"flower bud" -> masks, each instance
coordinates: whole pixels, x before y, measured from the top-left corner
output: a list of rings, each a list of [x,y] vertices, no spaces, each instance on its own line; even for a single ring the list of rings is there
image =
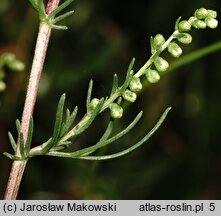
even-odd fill
[[[207,17],[208,13],[207,9],[203,8],[199,8],[201,9],[197,9],[195,12],[195,14],[194,14],[197,19],[205,19]]]
[[[208,15],[215,19],[217,16],[217,12],[213,10],[208,10]]]
[[[157,34],[154,38],[152,42],[152,44],[153,48],[157,49],[161,47],[165,42],[165,39],[162,34]]]
[[[181,48],[177,43],[173,42],[169,44],[168,47],[168,51],[173,57],[178,58],[182,53],[182,49]]]
[[[90,103],[89,107],[89,111],[93,111],[95,109],[99,102],[99,99],[97,98],[93,98]]]
[[[196,20],[198,19],[194,16],[191,16],[188,20],[188,21],[192,26],[192,23]]]
[[[134,76],[131,81],[129,85],[130,90],[133,92],[139,92],[142,88],[142,84],[139,78]]]
[[[124,99],[132,103],[135,102],[135,101],[137,97],[136,93],[133,92],[127,89],[123,92],[123,94],[122,95]]]
[[[123,114],[123,108],[116,103],[112,103],[110,106],[110,113],[112,118],[121,118]]]
[[[6,88],[6,84],[2,81],[0,81],[0,92],[4,91]]]
[[[178,25],[178,30],[181,32],[186,32],[191,30],[191,24],[186,20],[181,21]]]
[[[160,76],[156,70],[153,70],[149,68],[150,69],[147,69],[146,73],[146,77],[149,82],[152,83],[156,83],[160,80]]]
[[[205,22],[201,20],[195,20],[192,24],[193,27],[197,29],[205,29],[207,26]]]
[[[15,60],[15,58],[16,58],[14,54],[10,53],[6,53],[1,56],[7,64]]]
[[[18,60],[14,60],[8,64],[8,68],[9,66],[10,70],[20,72],[24,70],[25,68],[25,67],[24,63]]]
[[[213,18],[210,16],[208,16],[205,20],[206,25],[210,28],[213,29],[215,29],[218,25],[218,21],[214,18]]]
[[[157,57],[154,62],[154,64],[156,68],[159,72],[163,72],[167,70],[169,66],[168,62],[162,58],[161,57]]]
[[[190,44],[192,41],[192,36],[188,33],[183,33],[177,37],[177,40],[182,43],[185,44]]]

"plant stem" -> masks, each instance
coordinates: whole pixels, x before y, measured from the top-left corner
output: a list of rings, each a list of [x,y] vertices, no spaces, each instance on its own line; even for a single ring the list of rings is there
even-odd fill
[[[42,22],[40,24],[35,50],[32,66],[28,85],[26,97],[22,116],[21,127],[21,131],[24,137],[25,144],[27,139],[30,119],[32,116],[35,105],[38,89],[39,84],[44,63],[47,50],[50,36],[51,32],[51,28],[46,23]],[[25,167],[27,163],[27,159],[23,161],[15,161],[13,162],[4,198],[7,200],[12,200],[16,199],[20,184],[24,171]],[[56,8],[58,7],[60,0],[49,0],[46,9],[46,13],[48,14]],[[16,154],[18,156],[20,156],[19,147],[19,141],[18,139]]]

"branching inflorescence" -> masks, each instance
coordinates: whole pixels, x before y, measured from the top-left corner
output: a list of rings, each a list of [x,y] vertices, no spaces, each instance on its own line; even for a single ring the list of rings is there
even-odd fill
[[[166,40],[163,35],[158,34],[150,39],[151,51],[151,56],[147,62],[135,73],[133,69],[135,59],[133,58],[128,68],[126,78],[122,85],[119,85],[117,73],[113,77],[113,83],[111,92],[109,96],[104,98],[92,98],[93,80],[90,81],[87,95],[86,104],[87,111],[83,118],[78,123],[73,124],[77,115],[78,109],[76,106],[72,112],[68,108],[64,115],[65,94],[62,95],[58,104],[54,128],[52,136],[44,143],[36,147],[31,149],[31,143],[33,131],[33,119],[30,120],[27,141],[24,143],[23,135],[20,129],[20,123],[17,119],[16,123],[19,141],[19,150],[20,154],[14,155],[7,153],[3,154],[14,160],[26,160],[29,158],[40,155],[45,155],[59,157],[64,157],[77,159],[94,160],[102,160],[115,158],[127,154],[140,146],[148,140],[153,135],[163,122],[171,108],[167,108],[152,130],[138,142],[127,149],[117,153],[103,156],[97,156],[93,155],[94,152],[114,142],[129,132],[138,122],[142,116],[142,110],[125,129],[116,134],[112,135],[113,124],[113,120],[121,118],[123,115],[122,101],[125,100],[132,103],[136,101],[137,93],[143,88],[142,83],[140,78],[144,75],[149,83],[156,83],[160,80],[160,76],[168,69],[169,63],[160,56],[163,51],[167,50],[173,57],[178,58],[182,53],[182,49],[179,44],[190,44],[192,41],[192,37],[189,33],[192,27],[196,29],[203,29],[208,27],[213,29],[217,27],[218,23],[216,19],[217,13],[214,11],[200,8],[187,20],[181,20],[181,17],[176,21],[175,30],[170,37]],[[106,109],[110,110],[111,119],[103,135],[97,143],[89,147],[72,152],[65,151],[79,135],[83,133],[92,123],[96,117]],[[52,28],[62,30],[66,29],[66,26],[57,25],[58,22],[73,14],[73,10],[57,17],[54,17],[70,4],[74,0],[67,0],[56,9],[47,15],[43,0],[29,0],[38,13],[41,21],[47,24]],[[9,133],[10,142],[14,150],[16,150],[16,143],[11,133]]]

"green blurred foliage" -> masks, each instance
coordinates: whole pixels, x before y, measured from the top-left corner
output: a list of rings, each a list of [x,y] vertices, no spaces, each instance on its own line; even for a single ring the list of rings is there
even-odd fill
[[[131,120],[140,109],[144,110],[144,116],[141,122],[133,132],[110,148],[99,153],[114,152],[131,144],[137,140],[151,128],[157,120],[164,109],[169,106],[173,107],[166,121],[161,128],[149,142],[136,151],[125,157],[105,162],[96,162],[40,157],[30,160],[25,172],[18,199],[221,199],[221,176],[220,172],[221,158],[220,134],[221,106],[220,98],[221,86],[221,69],[220,51],[165,76],[158,84],[150,86],[140,95],[136,103],[129,107],[125,113],[125,117],[116,122],[116,128],[121,129]],[[220,2],[213,0],[190,0],[182,1],[174,0],[168,1],[158,0],[154,1],[142,0],[135,1],[99,0],[77,0],[72,6],[75,10],[75,14],[65,22],[70,27],[66,32],[53,31],[49,47],[34,115],[35,125],[33,145],[38,145],[51,136],[57,103],[62,92],[67,92],[67,106],[71,108],[78,104],[80,111],[79,118],[84,115],[86,94],[89,79],[93,78],[95,82],[94,96],[98,97],[105,96],[110,92],[113,74],[117,72],[122,81],[125,75],[128,63],[134,55],[137,60],[135,68],[141,66],[150,55],[149,38],[159,33],[167,37],[173,32],[175,20],[181,15],[186,19],[198,8],[203,7],[217,10],[220,18]],[[11,165],[11,161],[1,155],[3,151],[11,151],[7,137],[7,130],[15,132],[15,119],[21,117],[29,71],[31,64],[36,36],[38,28],[38,20],[36,14],[27,1],[21,1],[17,5],[15,0],[1,0],[0,7],[0,54],[7,51],[14,53],[26,64],[26,74],[7,75],[7,89],[0,97],[0,197],[3,197],[4,192]],[[109,113],[105,112],[97,120],[74,145],[76,149],[94,144],[98,140],[108,121]],[[220,27],[215,30],[207,30],[193,31],[193,44],[184,47],[184,53],[189,53],[199,48],[210,44],[220,39]]]

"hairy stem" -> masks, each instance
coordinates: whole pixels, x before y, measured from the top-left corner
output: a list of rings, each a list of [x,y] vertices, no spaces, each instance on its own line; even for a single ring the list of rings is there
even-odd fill
[[[35,106],[36,98],[38,92],[38,88],[44,63],[51,31],[51,29],[45,22],[41,22],[39,27],[39,31],[35,49],[35,51],[31,71],[28,86],[24,107],[22,116],[21,127],[21,131],[24,137],[24,143],[26,143],[27,138],[30,119],[32,115]],[[16,199],[20,184],[24,171],[25,167],[27,163],[27,160],[23,161],[14,161],[11,170],[4,198],[8,200]],[[58,7],[60,0],[49,0],[46,8],[46,12],[49,13]],[[19,141],[18,141],[16,153],[17,156],[20,156],[19,147]]]

